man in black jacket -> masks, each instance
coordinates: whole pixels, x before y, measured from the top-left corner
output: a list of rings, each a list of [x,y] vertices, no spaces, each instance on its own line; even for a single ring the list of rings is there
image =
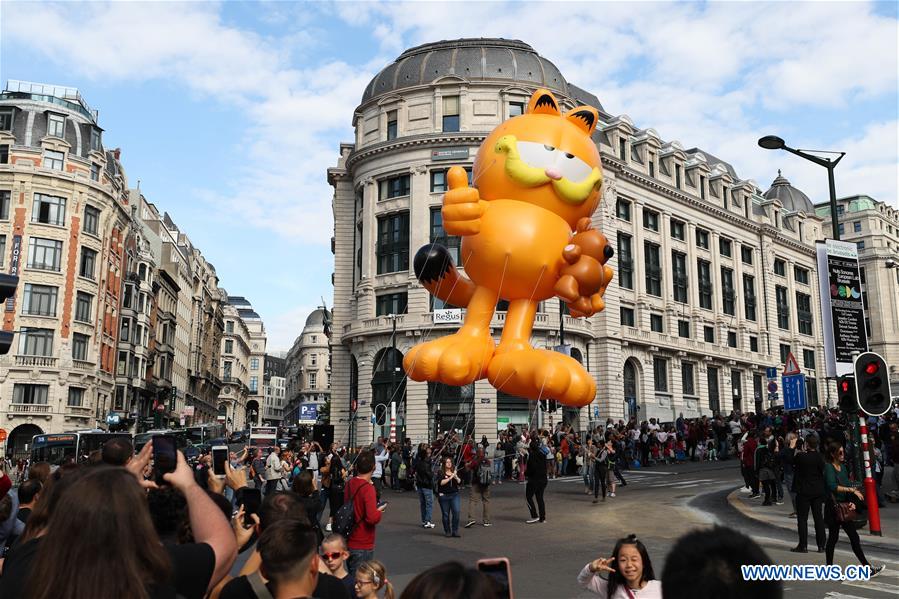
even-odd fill
[[[526,500],[531,516],[527,523],[545,522],[545,513],[544,492],[547,485],[547,475],[546,464],[548,452],[544,452],[536,432],[533,432],[529,446],[525,476],[527,481],[526,486]],[[533,501],[536,495],[536,509]]]
[[[795,453],[795,440],[787,455],[787,459],[792,459],[794,467],[794,486],[797,494],[796,499],[797,521],[799,540],[799,545],[790,551],[801,553],[807,552],[807,520],[810,508],[815,526],[816,540],[819,553],[824,551],[826,539],[826,531],[823,519],[823,507],[825,495],[824,467],[825,463],[822,455],[818,450],[818,438],[813,435],[807,435],[805,442],[805,451]]]
[[[434,474],[430,460],[431,450],[429,447],[425,446],[419,449],[415,466],[415,479],[418,490],[420,502],[420,510],[422,522],[422,527],[427,529],[436,527],[431,521],[433,504]]]

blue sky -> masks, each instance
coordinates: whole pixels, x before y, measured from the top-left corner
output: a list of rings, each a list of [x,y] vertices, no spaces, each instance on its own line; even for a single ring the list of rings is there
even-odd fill
[[[410,45],[462,37],[504,37],[524,40],[559,67],[568,80],[596,94],[608,112],[629,115],[639,127],[654,127],[663,139],[700,147],[734,164],[739,174],[766,189],[780,167],[791,182],[819,202],[827,198],[825,170],[784,153],[761,150],[754,141],[763,134],[777,133],[795,147],[842,150],[848,154],[837,170],[837,194],[866,193],[897,206],[899,127],[897,3],[503,3],[351,3],[21,3],[5,2],[0,32],[0,77],[76,86],[99,112],[107,147],[120,147],[131,186],[139,185],[149,200],[168,212],[218,270],[222,285],[232,294],[248,296],[265,320],[271,350],[287,350],[300,331],[306,315],[324,300],[331,305],[331,193],[324,171],[336,162],[339,142],[352,140],[351,116],[369,79]]]

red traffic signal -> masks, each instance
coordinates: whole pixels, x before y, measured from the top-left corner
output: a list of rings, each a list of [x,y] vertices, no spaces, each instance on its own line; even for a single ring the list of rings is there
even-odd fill
[[[876,374],[879,370],[879,363],[872,361],[865,365],[864,370],[866,374],[871,375]]]
[[[881,356],[873,352],[866,352],[856,357],[854,363],[854,369],[857,387],[858,404],[860,409],[867,414],[873,416],[879,416],[885,414],[890,408],[892,403],[888,370],[886,363]]]
[[[855,379],[850,375],[845,375],[838,378],[837,382],[838,398],[838,406],[840,410],[847,413],[856,414],[859,409],[859,403],[856,391]]]

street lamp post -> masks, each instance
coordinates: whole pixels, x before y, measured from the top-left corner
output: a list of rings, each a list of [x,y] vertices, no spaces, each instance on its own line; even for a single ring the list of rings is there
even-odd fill
[[[772,135],[762,137],[758,141],[758,145],[764,149],[775,150],[781,149],[824,167],[828,169],[828,174],[830,201],[830,206],[832,225],[832,235],[834,240],[840,240],[835,187],[834,178],[834,170],[837,165],[845,155],[845,152],[832,152],[818,151],[822,153],[839,154],[836,159],[826,158],[822,158],[809,153],[800,149],[795,149],[787,146],[782,138]]]

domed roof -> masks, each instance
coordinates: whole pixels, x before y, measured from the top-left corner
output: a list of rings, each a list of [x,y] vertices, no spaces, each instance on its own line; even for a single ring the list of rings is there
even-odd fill
[[[792,212],[803,212],[807,214],[814,214],[815,210],[813,204],[805,193],[792,186],[788,180],[782,175],[779,169],[778,174],[771,186],[764,194],[765,199],[776,199],[780,201],[785,210]]]
[[[316,326],[323,326],[326,319],[330,324],[331,318],[331,312],[323,308],[318,308],[308,316],[305,323],[305,327]]]
[[[571,96],[575,95],[557,67],[549,61],[539,56],[531,46],[521,41],[496,38],[472,38],[468,39],[446,40],[421,45],[407,50],[375,76],[365,89],[362,100],[363,104],[378,96],[406,88],[430,83],[444,76],[451,75],[470,80],[503,80],[544,87]]]

